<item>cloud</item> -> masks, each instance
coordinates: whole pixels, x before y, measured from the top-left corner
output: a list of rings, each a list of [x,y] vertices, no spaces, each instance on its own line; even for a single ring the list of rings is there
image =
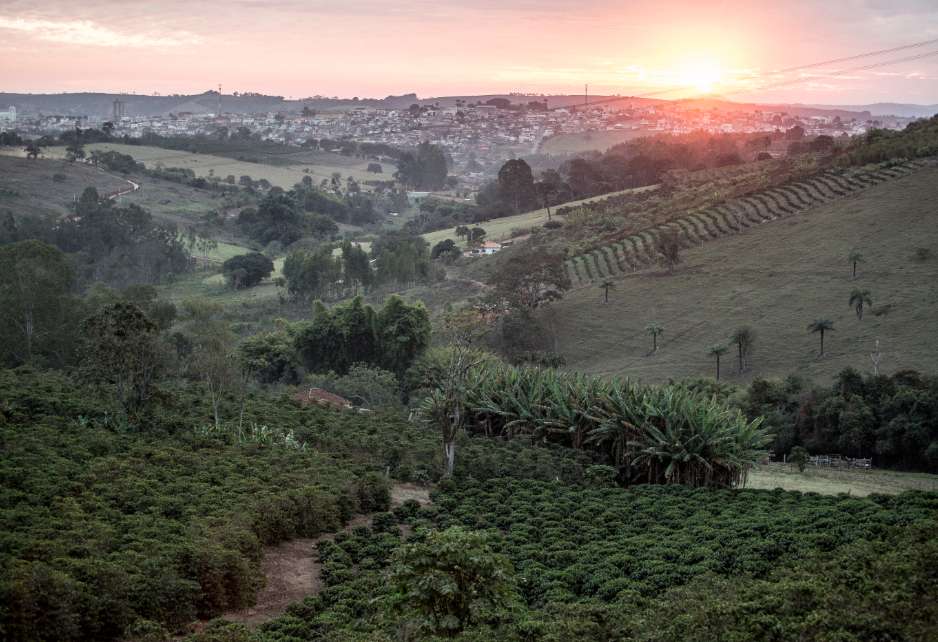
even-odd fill
[[[0,16],[0,29],[28,34],[42,41],[85,46],[151,48],[199,44],[201,40],[197,35],[186,32],[175,32],[171,34],[164,34],[148,32],[138,33],[121,32],[88,20],[55,20],[28,18],[16,18]]]

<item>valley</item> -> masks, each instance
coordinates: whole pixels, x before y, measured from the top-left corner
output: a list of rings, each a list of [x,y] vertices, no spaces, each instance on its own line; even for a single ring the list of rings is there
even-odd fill
[[[723,3],[395,2],[53,3],[33,0],[0,9],[0,14],[0,295],[0,641],[5,642],[935,642],[938,638],[938,43],[938,7],[927,2]]]

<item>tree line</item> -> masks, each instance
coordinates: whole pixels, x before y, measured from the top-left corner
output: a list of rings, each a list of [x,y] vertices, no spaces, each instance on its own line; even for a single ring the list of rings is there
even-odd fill
[[[779,456],[799,446],[814,454],[841,454],[846,456],[872,458],[874,466],[938,473],[938,377],[907,370],[888,375],[862,374],[851,367],[840,372],[830,385],[818,385],[795,375],[781,380],[757,379],[747,388],[739,392],[738,404],[749,417],[763,416],[775,436],[772,447]]]
[[[771,136],[694,133],[680,136],[664,135],[640,138],[614,146],[604,153],[585,154],[565,161],[556,169],[545,169],[536,176],[528,162],[523,159],[511,159],[502,166],[496,179],[486,184],[477,195],[477,202],[487,218],[512,215],[541,208],[548,208],[567,202],[661,182],[665,173],[675,169],[696,170],[737,165],[757,156],[756,150],[765,148],[771,144]]]

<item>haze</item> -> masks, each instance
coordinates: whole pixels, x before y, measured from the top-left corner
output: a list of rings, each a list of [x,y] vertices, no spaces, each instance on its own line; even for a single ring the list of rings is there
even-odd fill
[[[856,73],[836,74],[844,65],[802,77],[797,84],[762,90],[767,71],[938,38],[938,3],[931,0],[869,0],[758,2],[700,2],[677,0],[649,3],[543,0],[386,1],[212,0],[197,3],[169,0],[156,3],[132,3],[104,0],[74,3],[57,0],[13,0],[0,3],[0,90],[15,92],[93,91],[150,93],[199,92],[222,84],[225,91],[255,91],[295,97],[322,95],[380,97],[414,91],[423,96],[510,92],[580,93],[585,82],[597,93],[635,94],[687,86],[687,94],[716,92],[738,100],[855,104],[881,102],[938,103],[938,56]]]

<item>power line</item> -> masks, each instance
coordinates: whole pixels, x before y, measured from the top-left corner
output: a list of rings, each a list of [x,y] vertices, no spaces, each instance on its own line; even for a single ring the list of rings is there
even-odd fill
[[[884,61],[856,67],[828,72],[828,76],[837,77],[846,74],[909,62],[934,56],[938,56],[938,50],[932,51],[896,59]],[[733,95],[744,93],[750,93],[772,88],[796,84],[813,80],[813,76],[807,76],[793,79],[783,80],[766,83],[756,87],[743,89],[721,93],[722,96]]]
[[[797,66],[791,67],[768,73],[767,75],[776,75],[840,63],[869,57],[873,57],[890,53],[937,44],[938,44],[938,38],[881,50],[862,53],[850,56]]]
[[[738,82],[743,82],[749,80],[757,80],[765,76],[774,76],[827,66],[844,62],[877,56],[938,44],[938,38],[885,49],[865,52],[848,56],[784,68],[762,74],[754,73],[734,79]],[[607,98],[593,101],[593,105],[613,103],[633,99],[649,98],[686,90],[695,89],[695,87],[687,85],[662,89],[631,96]],[[928,53],[923,55],[919,55],[881,63],[875,63],[870,68],[925,58],[935,54]],[[790,81],[783,81],[787,83],[801,82],[801,78]],[[868,67],[860,67],[851,71],[862,71]],[[730,92],[720,95],[732,95],[739,92]],[[555,107],[551,111],[564,108],[565,107]]]

